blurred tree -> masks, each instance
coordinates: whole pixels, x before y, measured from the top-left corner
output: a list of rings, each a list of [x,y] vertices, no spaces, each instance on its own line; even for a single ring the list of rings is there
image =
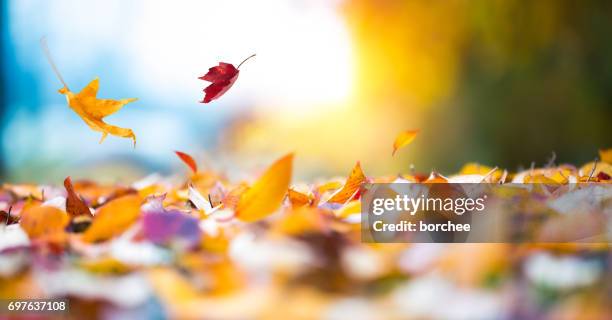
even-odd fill
[[[357,57],[357,90],[361,95],[362,107],[397,116],[402,113],[406,126],[414,126],[414,118],[421,118],[422,134],[415,144],[413,153],[419,157],[402,159],[416,162],[418,168],[456,171],[465,161],[478,161],[514,169],[520,165],[528,166],[531,161],[543,164],[554,150],[560,161],[578,163],[593,160],[599,148],[612,146],[612,89],[612,1],[527,1],[517,0],[495,1],[367,1],[358,0],[346,3],[345,10],[353,35]]]

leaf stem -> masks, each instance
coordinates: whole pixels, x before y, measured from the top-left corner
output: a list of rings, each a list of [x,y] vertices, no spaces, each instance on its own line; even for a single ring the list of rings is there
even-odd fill
[[[243,60],[237,67],[238,70],[242,64],[253,57],[257,56],[255,55],[257,54],[252,54],[252,55]]]
[[[60,73],[53,60],[48,47],[47,44],[46,37],[42,37],[40,41],[40,44],[43,51],[46,57],[54,72],[65,88],[69,90],[67,85]]]

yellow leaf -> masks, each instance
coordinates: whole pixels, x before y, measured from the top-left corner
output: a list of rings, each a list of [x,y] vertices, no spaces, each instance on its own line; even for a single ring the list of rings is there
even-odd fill
[[[612,164],[612,148],[608,148],[610,149],[601,149],[599,150],[600,160],[603,162],[610,164]]]
[[[242,194],[236,208],[236,215],[240,220],[252,222],[263,218],[274,212],[280,205],[289,187],[292,171],[293,154],[288,154],[278,160],[273,164],[267,170],[252,187]]]
[[[70,108],[78,114],[92,130],[103,133],[99,143],[102,143],[108,134],[114,135],[120,137],[131,138],[136,145],[136,138],[132,130],[127,128],[123,128],[108,124],[103,121],[103,118],[112,114],[120,110],[125,105],[138,99],[134,98],[124,99],[119,100],[105,99],[99,99],[96,97],[99,86],[99,81],[97,77],[77,94],[73,94],[66,86],[59,90],[60,93],[65,95]]]
[[[353,200],[343,207],[334,212],[335,216],[339,218],[344,219],[354,214],[362,213],[361,212],[361,201],[359,200]]]
[[[355,166],[351,172],[344,186],[330,198],[327,202],[330,203],[336,203],[343,204],[354,197],[359,190],[361,184],[365,182],[366,178],[360,166],[358,161]]]
[[[416,137],[419,132],[419,130],[407,130],[402,132],[396,137],[396,138],[393,145],[393,150],[392,155],[395,155],[396,151],[401,148],[411,143]]]
[[[580,181],[585,182],[588,180],[592,182],[596,181],[596,178],[599,173],[602,172],[612,177],[612,164],[604,162],[590,162],[580,167],[580,171],[582,175]],[[589,178],[592,172],[593,172],[592,176]],[[592,169],[595,165],[595,170]]]
[[[301,207],[291,211],[276,223],[272,228],[272,230],[281,235],[296,235],[310,233],[312,234],[317,233],[324,233],[326,230],[326,224],[319,208]]]
[[[69,221],[68,214],[54,207],[36,205],[28,207],[21,213],[20,224],[21,228],[26,232],[31,239],[46,237],[50,237],[55,235],[64,233],[64,229],[68,225]]]
[[[140,214],[141,198],[137,195],[128,195],[113,200],[98,209],[95,215],[91,225],[83,235],[83,240],[89,242],[99,241],[108,239],[120,234],[130,227],[138,218]]]

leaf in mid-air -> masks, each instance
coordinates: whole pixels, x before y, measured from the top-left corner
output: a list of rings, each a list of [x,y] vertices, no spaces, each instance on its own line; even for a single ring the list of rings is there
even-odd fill
[[[41,38],[41,46],[55,74],[64,86],[58,92],[66,96],[67,103],[72,110],[76,112],[91,129],[103,133],[99,143],[102,143],[107,136],[109,134],[125,138],[132,138],[135,147],[136,143],[136,137],[131,129],[111,125],[103,121],[103,118],[112,114],[118,111],[125,105],[138,99],[132,98],[116,100],[108,99],[98,99],[97,94],[99,87],[99,81],[97,77],[92,81],[78,93],[72,93],[60,73],[52,58],[46,43],[46,38]]]
[[[175,154],[192,170],[194,174],[197,173],[198,170],[196,161],[188,154],[183,152],[177,151],[175,151]]]
[[[394,156],[398,149],[399,149],[411,143],[416,137],[419,132],[419,130],[407,130],[402,132],[396,137],[396,138],[393,145],[393,149],[392,156],[393,154]]]
[[[103,118],[112,114],[120,110],[125,105],[138,99],[132,98],[116,100],[108,99],[99,99],[96,97],[99,86],[99,80],[96,78],[85,87],[79,93],[75,94],[69,90],[66,86],[59,90],[60,93],[65,95],[70,108],[78,114],[92,130],[103,133],[99,143],[102,143],[107,136],[109,134],[125,138],[131,138],[136,145],[136,138],[132,130],[128,128],[123,128],[109,124],[103,121]]]
[[[244,60],[236,67],[230,63],[220,62],[218,66],[209,68],[208,72],[204,76],[197,78],[202,80],[211,82],[211,84],[204,89],[205,96],[201,103],[208,103],[220,97],[231,88],[237,79],[239,74],[239,69],[242,64],[249,59],[255,56],[255,53]]]

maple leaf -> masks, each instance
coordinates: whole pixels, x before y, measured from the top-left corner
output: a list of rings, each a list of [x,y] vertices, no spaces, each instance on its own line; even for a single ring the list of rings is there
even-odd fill
[[[44,38],[41,41],[41,45],[46,56],[56,75],[64,86],[58,92],[66,96],[67,103],[72,110],[76,112],[91,129],[103,133],[99,142],[102,143],[109,134],[125,138],[131,138],[135,147],[136,143],[136,137],[131,129],[111,125],[103,121],[104,118],[120,110],[125,105],[138,99],[132,98],[116,100],[110,99],[98,99],[97,94],[99,87],[99,80],[97,77],[93,80],[77,94],[69,90],[68,86],[61,75],[52,59]]]
[[[211,84],[204,89],[205,96],[201,103],[208,103],[220,97],[231,88],[237,79],[239,74],[239,69],[242,64],[251,58],[255,56],[255,53],[245,59],[236,67],[229,63],[219,62],[219,66],[211,67],[205,75],[198,78],[202,80],[212,82]]]
[[[408,130],[401,132],[396,138],[393,145],[393,149],[392,156],[394,156],[397,150],[411,143],[416,137],[419,132],[419,130]]]

